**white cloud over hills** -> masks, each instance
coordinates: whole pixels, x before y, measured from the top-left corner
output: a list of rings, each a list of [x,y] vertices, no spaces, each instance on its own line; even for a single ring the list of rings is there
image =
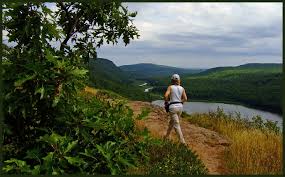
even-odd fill
[[[176,66],[181,67],[198,67],[206,68],[218,66],[237,65],[256,62],[263,63],[282,63],[282,3],[212,3],[186,3],[182,2],[172,3],[133,3],[122,3],[132,11],[138,11],[138,14],[134,21],[134,25],[139,29],[140,38],[133,41],[126,47],[121,42],[117,45],[105,45],[98,49],[98,56],[112,60],[118,65],[141,63],[152,63]],[[55,3],[47,3],[49,8],[56,9]],[[5,31],[2,39],[7,40]]]
[[[282,3],[182,3],[124,3],[129,9],[139,11],[134,23],[140,31],[141,38],[133,42],[128,46],[121,45],[109,47],[102,47],[99,51],[99,56],[111,59],[118,65],[128,64],[140,62],[150,62],[183,67],[210,67],[226,65],[236,65],[253,62],[282,62]]]

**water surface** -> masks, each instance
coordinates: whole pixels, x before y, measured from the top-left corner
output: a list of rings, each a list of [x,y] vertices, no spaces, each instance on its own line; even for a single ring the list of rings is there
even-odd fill
[[[250,119],[254,116],[259,115],[264,121],[266,120],[277,121],[279,127],[282,127],[282,120],[283,120],[281,115],[261,110],[252,108],[250,108],[240,105],[230,104],[220,103],[200,102],[185,102],[184,105],[184,111],[189,114],[194,113],[207,113],[210,111],[216,111],[218,107],[224,110],[224,112],[230,114],[234,114],[238,111],[240,113],[242,118],[245,118]],[[158,105],[160,106],[164,106],[164,101],[162,100],[157,100],[152,102],[152,104]]]

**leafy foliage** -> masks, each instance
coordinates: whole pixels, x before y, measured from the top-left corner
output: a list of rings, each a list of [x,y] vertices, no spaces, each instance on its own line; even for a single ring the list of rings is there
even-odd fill
[[[175,144],[169,140],[160,142],[152,144],[147,147],[147,150],[150,154],[150,159],[148,164],[144,168],[144,174],[149,175],[204,175],[208,173],[208,171],[196,154],[190,150],[185,146],[181,144]]]
[[[7,50],[4,65],[4,112],[5,116],[4,145],[4,157],[6,165],[4,168],[7,173],[38,174],[86,173],[91,174],[101,173],[110,174],[123,173],[130,164],[135,164],[136,159],[140,157],[140,152],[135,150],[142,144],[136,142],[132,117],[130,111],[125,112],[121,104],[114,106],[108,104],[102,107],[104,103],[94,100],[85,101],[85,98],[78,94],[85,86],[88,79],[86,62],[90,56],[96,55],[96,48],[103,44],[103,41],[116,43],[121,36],[127,45],[133,38],[138,36],[137,30],[131,23],[131,18],[135,17],[136,13],[131,13],[118,2],[92,1],[77,3],[70,2],[66,3],[61,2],[57,3],[58,9],[54,11],[50,10],[44,3],[12,3],[4,5],[4,28],[8,33],[9,41],[17,43],[15,47]],[[59,49],[53,46],[54,41],[60,43]],[[110,156],[116,163],[110,161]],[[70,46],[70,40],[74,47]]]
[[[145,147],[148,141],[143,141],[139,138],[141,133],[135,129],[132,111],[126,107],[120,102],[116,103],[102,102],[95,97],[90,99],[90,95],[85,95],[80,97],[75,110],[70,112],[76,116],[69,119],[63,117],[57,122],[61,122],[66,125],[56,132],[52,131],[39,137],[33,143],[34,145],[27,150],[25,156],[21,159],[28,159],[27,161],[12,159],[5,161],[6,165],[4,169],[8,173],[31,174],[72,174],[76,173],[91,174],[120,174],[125,173],[128,168],[137,165],[139,160],[143,160],[146,155]],[[38,170],[36,173],[34,169]]]
[[[87,64],[90,57],[96,58],[96,48],[107,42],[117,43],[120,37],[127,45],[133,37],[138,37],[137,30],[131,23],[132,19],[137,13],[130,12],[117,1],[93,1],[77,3],[69,2],[65,3],[60,1],[57,5],[58,9],[54,11],[50,10],[44,3],[17,3],[5,4],[4,27],[8,32],[9,41],[17,43],[15,47],[6,49],[4,64],[4,112],[5,116],[3,153],[4,157],[4,165],[2,169],[8,174],[27,174],[38,175],[51,174],[55,175],[62,174],[85,174],[89,175],[102,174],[125,174],[129,168],[137,167],[141,162],[148,163],[149,155],[146,149],[152,142],[147,130],[137,130],[134,123],[133,113],[128,107],[124,106],[124,101],[98,98],[107,94],[100,92],[99,97],[82,92],[88,80],[88,68]],[[146,110],[137,118],[142,119],[149,112]],[[59,48],[52,46],[53,42],[60,43]]]

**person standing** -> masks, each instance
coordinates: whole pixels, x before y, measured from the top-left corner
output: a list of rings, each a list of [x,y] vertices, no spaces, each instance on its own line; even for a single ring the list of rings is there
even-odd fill
[[[173,74],[171,78],[171,84],[173,85],[168,86],[166,93],[165,91],[164,99],[166,106],[168,103],[169,107],[169,111],[170,119],[167,131],[164,137],[164,139],[168,138],[172,129],[173,128],[174,128],[178,137],[180,142],[184,144],[186,144],[181,129],[179,121],[181,115],[183,110],[183,103],[187,100],[187,96],[184,88],[180,85],[181,83],[180,76],[177,74]]]

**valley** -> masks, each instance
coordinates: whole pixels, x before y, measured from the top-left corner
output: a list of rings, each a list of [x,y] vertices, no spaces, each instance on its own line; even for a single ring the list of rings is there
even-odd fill
[[[179,68],[150,64],[140,64],[121,66],[119,67],[107,59],[99,59],[90,62],[91,85],[100,88],[108,89],[121,94],[131,99],[136,100],[152,101],[162,99],[165,91],[170,82],[170,76],[174,73],[178,73],[182,79],[182,85],[185,89],[191,101],[215,102],[224,103],[231,103],[272,112],[282,115],[281,101],[282,64],[264,64],[254,63],[242,65],[234,67],[220,67],[208,69],[191,69]]]

